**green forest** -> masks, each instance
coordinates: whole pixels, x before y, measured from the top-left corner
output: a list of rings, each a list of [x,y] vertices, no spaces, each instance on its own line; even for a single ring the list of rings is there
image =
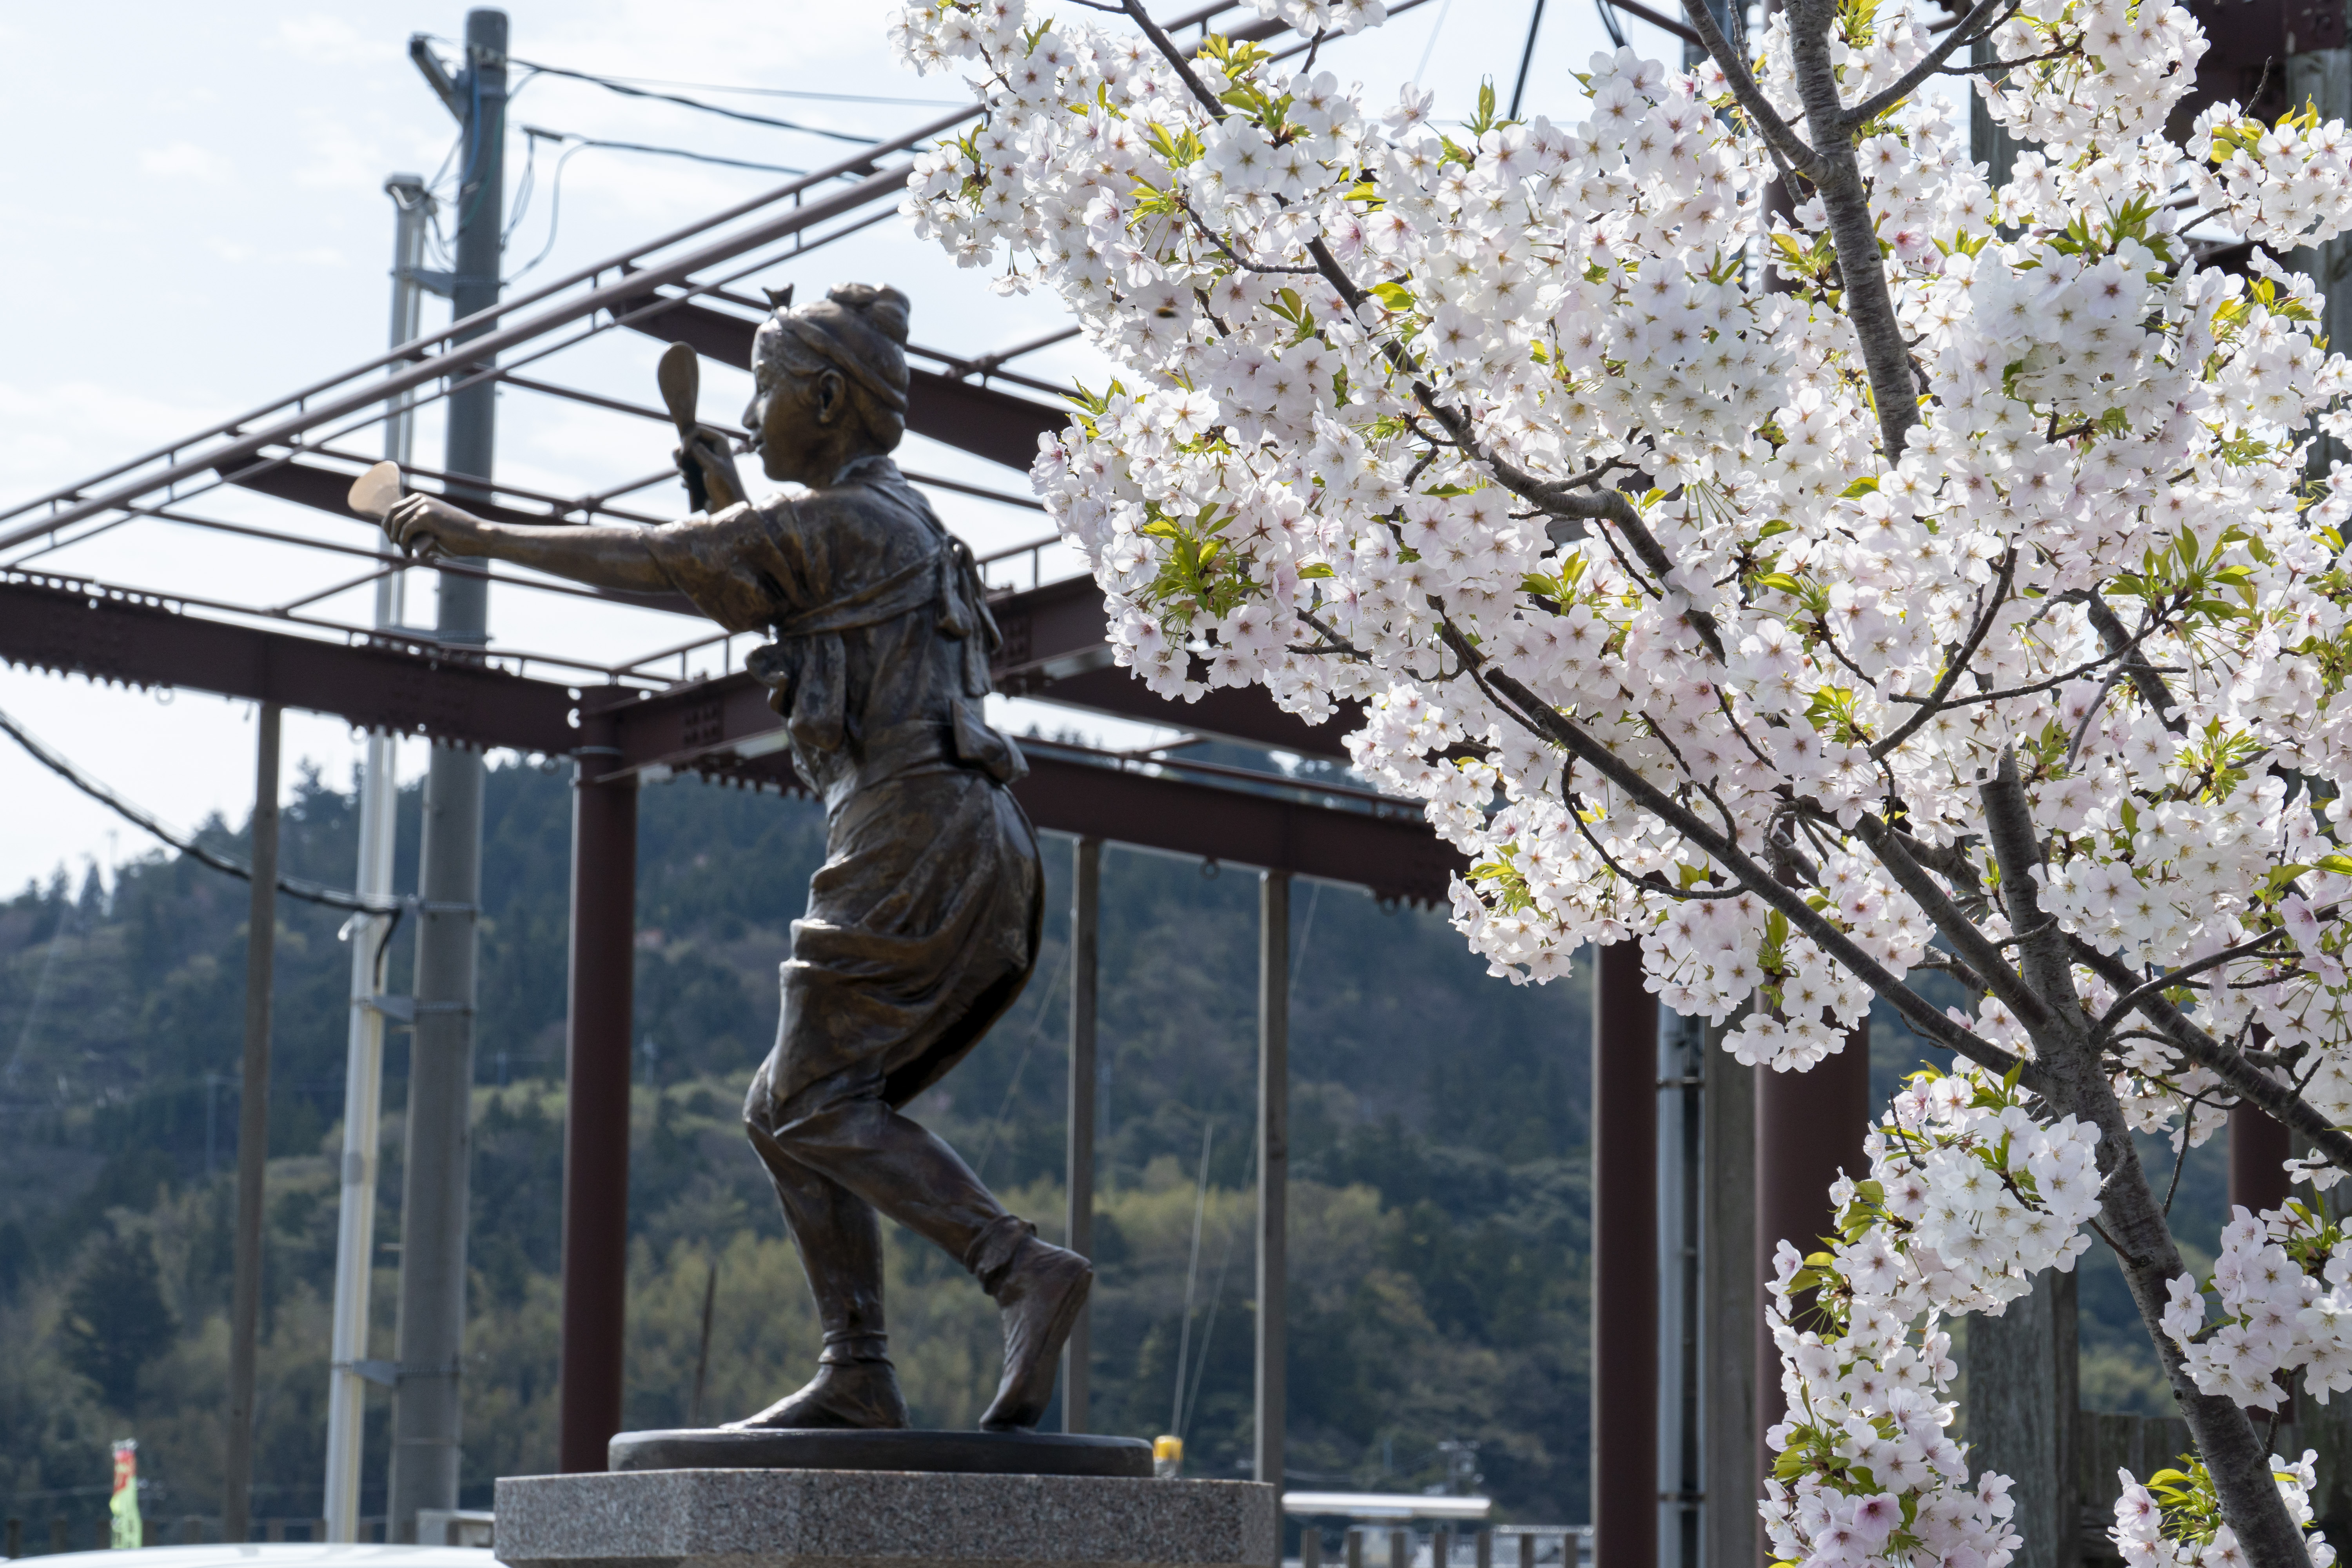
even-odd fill
[[[1441,1441],[1475,1441],[1485,1488],[1513,1520],[1576,1522],[1586,1516],[1587,991],[1582,982],[1518,989],[1489,978],[1437,912],[1386,908],[1346,888],[1303,884],[1294,895],[1288,1465],[1295,1484],[1415,1489],[1442,1479]],[[138,1438],[150,1520],[217,1514],[247,898],[245,885],[173,854],[27,886],[0,917],[0,1501],[37,1545],[58,1513],[85,1546],[104,1502],[109,1440]],[[776,966],[822,851],[822,813],[813,803],[675,781],[641,795],[626,1424],[635,1428],[719,1421],[752,1412],[805,1379],[819,1342],[797,1260],[738,1118],[744,1084],[774,1033]],[[1256,876],[1111,847],[1103,870],[1094,1426],[1142,1437],[1181,1429],[1193,1475],[1240,1474],[1250,1449]],[[562,1038],[570,793],[567,774],[511,762],[492,767],[488,795],[465,1383],[465,1506],[488,1507],[494,1477],[551,1469],[555,1451]],[[304,1520],[319,1512],[349,973],[339,911],[279,899],[256,1515]],[[1048,838],[1048,941],[1028,993],[963,1065],[913,1107],[1050,1237],[1061,1231],[1070,844]],[[992,1393],[1000,1348],[992,1305],[949,1258],[893,1232],[888,1289],[893,1347],[918,1424],[968,1426]],[[312,775],[296,783],[283,821],[288,873],[348,886],[355,848],[355,798]],[[373,1356],[393,1357],[405,1037],[388,1047]],[[382,1510],[387,1394],[371,1397],[365,1512]],[[1203,1148],[1208,1175],[1190,1336],[1184,1306]],[[404,791],[399,887],[413,888],[417,797]],[[693,1404],[704,1298],[716,1299],[704,1397]],[[242,832],[213,821],[205,842],[241,858]],[[412,927],[394,939],[392,984],[404,987]]]
[[[1488,977],[1436,911],[1383,908],[1358,891],[1310,883],[1294,893],[1288,1473],[1296,1485],[1419,1489],[1444,1478],[1440,1442],[1470,1441],[1500,1518],[1535,1523],[1587,1519],[1587,984],[1517,988]],[[103,1507],[109,1441],[137,1437],[151,1519],[218,1514],[247,889],[190,858],[160,853],[25,889],[0,913],[0,1502],[37,1545],[58,1514],[86,1545]],[[823,845],[815,804],[677,780],[641,794],[626,1423],[634,1428],[717,1422],[757,1410],[805,1378],[819,1342],[797,1261],[737,1117],[744,1084],[774,1032],[776,969]],[[1192,1474],[1241,1474],[1250,1450],[1255,875],[1112,847],[1103,871],[1094,1426],[1139,1437],[1181,1431]],[[551,1469],[555,1448],[562,1040],[570,795],[566,773],[509,762],[491,768],[488,796],[465,1382],[465,1506],[488,1507],[496,1476]],[[339,911],[279,899],[256,1516],[307,1520],[320,1510],[348,976]],[[1048,941],[1028,993],[964,1064],[913,1107],[1050,1237],[1061,1230],[1070,845],[1048,838]],[[968,1426],[992,1393],[1000,1349],[992,1306],[949,1258],[890,1232],[892,1344],[918,1424]],[[2163,1414],[2169,1405],[2118,1272],[2100,1248],[2082,1265],[2083,1395],[2088,1407]],[[290,874],[346,886],[355,853],[355,797],[307,775],[284,814],[283,862]],[[393,1358],[405,1058],[401,1034],[389,1045],[372,1355]],[[2189,1158],[2174,1215],[2193,1261],[2224,1218],[2221,1143]],[[1916,1040],[1885,1013],[1874,1022],[1873,1068],[1882,1092],[1921,1060]],[[382,1509],[388,1395],[372,1394],[364,1512]],[[413,888],[418,798],[404,792],[399,887]],[[1185,1297],[1204,1147],[1207,1176],[1190,1332]],[[716,1291],[706,1384],[694,1401],[705,1291]],[[206,845],[241,858],[242,832],[215,820]],[[412,927],[394,942],[392,985],[404,987]]]

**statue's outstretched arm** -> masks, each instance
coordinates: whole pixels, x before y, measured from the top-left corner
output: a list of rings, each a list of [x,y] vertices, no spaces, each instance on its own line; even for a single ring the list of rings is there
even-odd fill
[[[384,519],[385,532],[403,552],[417,555],[480,556],[503,560],[594,587],[659,592],[672,586],[653,559],[638,529],[606,526],[522,526],[485,521],[436,497],[413,493],[402,499]]]

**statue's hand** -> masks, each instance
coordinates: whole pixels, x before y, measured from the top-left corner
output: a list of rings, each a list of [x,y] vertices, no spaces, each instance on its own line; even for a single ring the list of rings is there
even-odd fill
[[[687,487],[693,510],[714,513],[743,500],[731,454],[724,436],[708,426],[698,427],[691,438],[673,453]]]
[[[419,557],[478,555],[486,552],[481,520],[435,497],[414,493],[403,497],[385,517],[383,525],[388,537],[403,552]]]

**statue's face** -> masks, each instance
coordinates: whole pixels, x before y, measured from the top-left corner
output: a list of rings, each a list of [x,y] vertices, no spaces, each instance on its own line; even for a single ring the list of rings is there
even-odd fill
[[[849,432],[849,393],[845,378],[829,367],[812,374],[793,371],[766,360],[757,369],[754,395],[742,417],[768,478],[814,487],[829,483],[843,462],[855,454],[843,449]]]

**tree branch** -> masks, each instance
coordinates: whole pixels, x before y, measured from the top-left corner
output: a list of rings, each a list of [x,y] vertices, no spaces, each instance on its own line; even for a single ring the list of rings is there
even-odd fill
[[[1822,951],[1891,1004],[1919,1034],[2000,1075],[2018,1071],[2028,1087],[2045,1094],[2052,1085],[2037,1065],[2012,1055],[1950,1020],[1907,986],[1812,908],[1797,890],[1785,886],[1700,818],[1504,671],[1486,668],[1486,661],[1448,624],[1442,632],[1485,689],[1502,700],[1516,719],[1533,732],[1561,745],[1726,868]]]
[[[1724,37],[1704,0],[1684,0],[1684,8],[1704,47],[1723,71],[1738,103],[1774,152],[1797,172],[1810,175],[1817,154],[1771,105],[1754,79],[1748,64]]]
[[[1859,816],[1855,829],[1898,885],[1919,905],[1983,983],[1982,988],[1999,998],[2029,1026],[2046,1021],[2048,1008],[1971,919],[1957,907],[1899,841],[1896,834],[1866,811]]]
[[[2033,874],[2042,864],[2042,850],[2012,746],[2003,746],[1994,777],[1979,788],[1989,837],[2000,874],[2000,894],[2020,952],[2019,972],[2044,1014],[2040,1021],[2020,1016],[2047,1056],[2055,1046],[2080,1049],[2089,1043],[2089,1022],[2079,1002],[2064,934],[2039,905],[2040,886]]]
[[[1944,63],[1957,50],[1973,46],[2018,10],[2017,0],[1979,0],[1945,39],[1933,47],[1895,82],[1847,110],[1847,128],[1858,127],[1895,106],[1944,68]],[[2006,11],[2000,17],[1988,20],[1995,11]]]
[[[2302,1132],[2332,1165],[2352,1173],[2352,1136],[2333,1124],[2293,1090],[2267,1077],[2239,1053],[2229,1049],[2157,993],[2141,995],[2134,1004],[2136,1009],[2156,1026],[2168,1042],[2196,1064],[2212,1072],[2240,1099],[2261,1109],[2292,1131]],[[2140,980],[2128,964],[2078,938],[2068,939],[2073,957],[2123,990],[2138,988]]]
[[[1909,354],[1893,301],[1866,191],[1854,153],[1828,37],[1835,9],[1824,5],[1801,7],[1791,15],[1790,38],[1799,91],[1817,153],[1810,174],[1826,215],[1844,291],[1843,311],[1854,328],[1880,426],[1885,463],[1901,458],[1908,432],[1919,422],[1918,395]]]
[[[2185,731],[2185,720],[2172,710],[2179,706],[2160,675],[2136,653],[2140,637],[2131,636],[2100,594],[2092,590],[2084,595],[2088,617],[2111,656],[2121,658],[2137,692],[2169,731],[2178,735]]]
[[[2004,554],[2001,570],[1991,602],[1983,608],[1959,650],[1924,702],[1918,712],[1870,749],[1869,754],[1875,762],[1892,753],[1901,743],[1932,719],[1987,636],[2009,594],[2019,555],[2013,545]]]

